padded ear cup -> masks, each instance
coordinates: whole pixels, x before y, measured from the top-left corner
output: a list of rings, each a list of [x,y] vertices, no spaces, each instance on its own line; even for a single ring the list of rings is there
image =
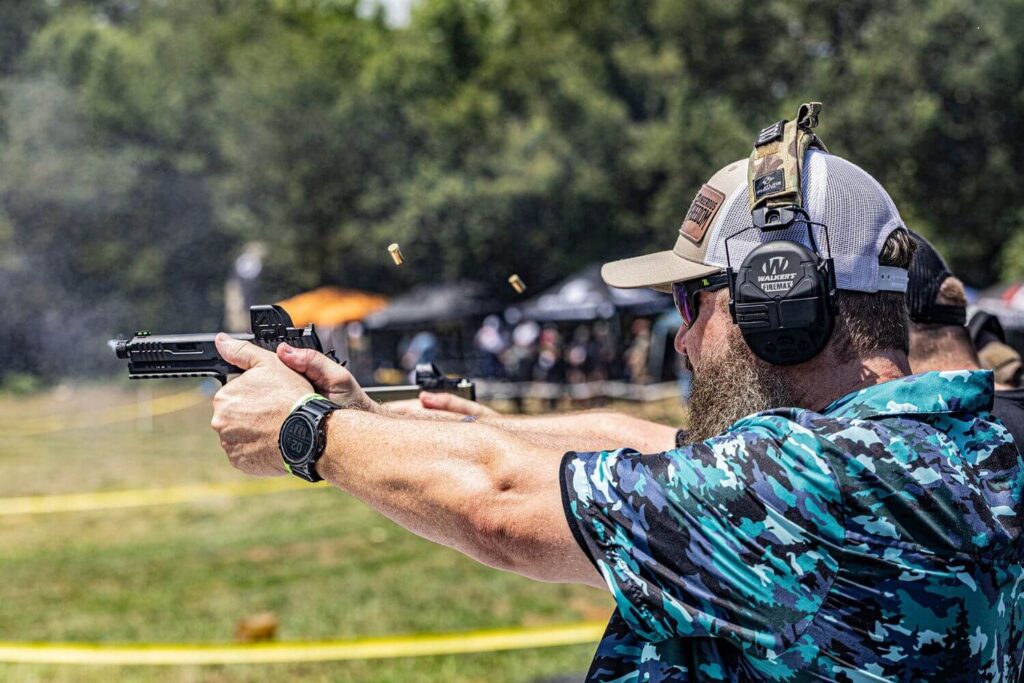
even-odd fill
[[[823,259],[799,243],[787,240],[777,240],[760,245],[750,252],[737,271],[730,268],[730,311],[746,342],[758,357],[772,364],[789,365],[805,362],[820,353],[830,338],[834,321],[834,273],[830,259]]]

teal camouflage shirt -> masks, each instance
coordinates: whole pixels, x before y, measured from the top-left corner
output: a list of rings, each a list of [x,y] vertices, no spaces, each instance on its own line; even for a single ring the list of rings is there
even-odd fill
[[[1024,464],[1010,436],[990,412],[994,388],[990,371],[926,373],[884,383],[843,397],[820,413],[795,409],[770,410],[741,419],[721,435],[704,442],[649,456],[630,450],[567,454],[562,464],[564,504],[573,533],[607,583],[618,604],[590,669],[589,681],[1018,681],[1024,649],[1024,548],[1019,540]]]

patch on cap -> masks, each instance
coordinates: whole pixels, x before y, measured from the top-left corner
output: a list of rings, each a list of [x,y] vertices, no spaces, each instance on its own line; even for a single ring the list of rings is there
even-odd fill
[[[706,184],[701,188],[692,202],[680,228],[680,234],[699,244],[726,198],[724,194]]]

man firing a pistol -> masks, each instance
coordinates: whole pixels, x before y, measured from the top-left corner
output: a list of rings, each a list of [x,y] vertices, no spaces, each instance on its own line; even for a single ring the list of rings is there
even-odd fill
[[[882,187],[862,169],[823,150],[803,107],[796,120],[762,130],[751,158],[725,166],[700,189],[673,250],[608,264],[602,274],[612,286],[672,289],[683,321],[675,343],[695,368],[695,420],[687,443],[663,452],[667,431],[634,440],[630,428],[574,431],[570,423],[540,433],[484,420],[468,423],[390,415],[366,399],[348,371],[311,350],[280,346],[276,355],[242,341],[218,337],[218,350],[245,373],[216,394],[212,424],[231,463],[248,474],[323,478],[423,537],[453,548],[488,565],[544,581],[584,583],[610,591],[618,605],[590,668],[590,681],[801,680],[901,679],[1017,681],[1024,647],[1020,513],[1024,465],[1009,435],[991,415],[993,376],[987,371],[932,372],[909,377],[906,272],[914,248],[896,209]]]

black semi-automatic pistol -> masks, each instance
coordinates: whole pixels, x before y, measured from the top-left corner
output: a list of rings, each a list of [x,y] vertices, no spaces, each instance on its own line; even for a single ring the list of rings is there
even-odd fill
[[[216,377],[223,385],[231,374],[240,374],[242,370],[223,359],[215,347],[215,333],[193,333],[166,335],[153,335],[146,331],[139,331],[130,340],[120,339],[109,342],[119,359],[128,359],[129,379]],[[295,327],[288,313],[278,305],[257,305],[250,308],[252,333],[234,333],[232,337],[250,342],[273,353],[282,342],[297,348],[310,348],[323,352],[322,344],[312,323],[302,328]],[[369,387],[363,389],[371,399],[380,402],[416,398],[421,390],[452,393],[470,400],[475,400],[475,384],[465,378],[450,378],[444,375],[431,363],[416,366],[415,377],[416,385]],[[325,354],[337,362],[336,356],[331,350]]]

